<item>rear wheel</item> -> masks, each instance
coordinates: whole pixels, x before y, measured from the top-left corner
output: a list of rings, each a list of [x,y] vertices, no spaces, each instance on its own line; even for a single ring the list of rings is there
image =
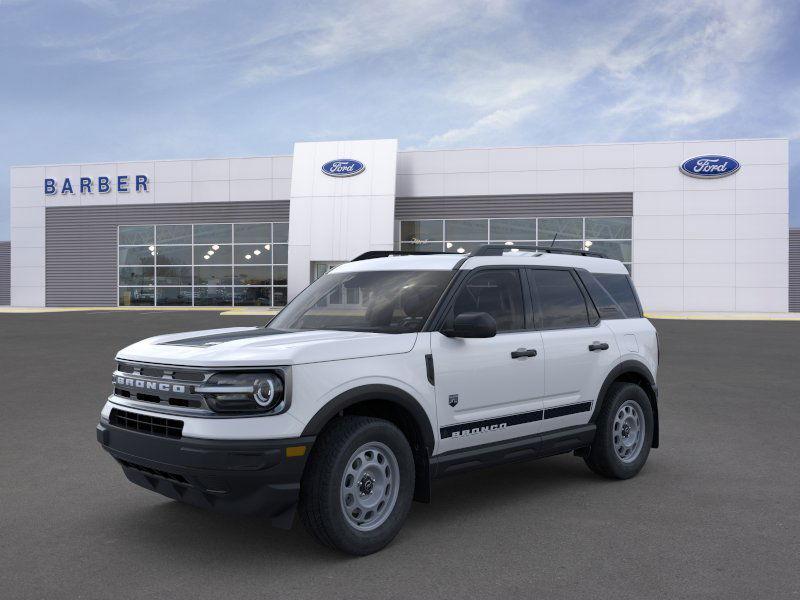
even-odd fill
[[[653,430],[653,421],[652,408],[646,392],[637,384],[620,382],[611,387],[596,421],[597,429],[595,439],[588,454],[584,459],[591,470],[606,477],[621,479],[625,479],[635,476],[643,467],[647,459],[652,442]]]
[[[409,511],[414,491],[414,461],[410,447],[403,433],[390,422],[377,418],[358,416],[344,416],[331,424],[320,436],[314,446],[301,484],[299,510],[301,519],[308,530],[322,543],[350,554],[365,555],[378,551],[389,543],[399,531]]]

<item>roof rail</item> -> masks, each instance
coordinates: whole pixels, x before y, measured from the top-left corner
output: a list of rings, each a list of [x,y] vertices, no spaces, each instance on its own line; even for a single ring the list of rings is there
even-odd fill
[[[499,256],[505,253],[517,250],[541,252],[545,253],[562,254],[585,256],[601,258],[607,258],[606,254],[584,250],[574,250],[566,248],[520,244],[509,245],[501,244],[486,244],[477,248],[469,254],[470,257],[483,256]]]
[[[431,255],[452,254],[456,253],[448,253],[443,251],[439,252],[433,251],[418,251],[396,250],[374,250],[365,252],[353,258],[350,262],[353,262],[378,258],[384,258],[394,256],[414,256]]]

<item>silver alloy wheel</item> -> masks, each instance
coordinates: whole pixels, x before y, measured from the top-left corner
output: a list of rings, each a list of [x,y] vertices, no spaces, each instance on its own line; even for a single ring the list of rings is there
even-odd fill
[[[359,531],[371,531],[381,526],[393,511],[398,495],[400,482],[398,461],[390,448],[381,442],[368,442],[357,449],[350,458],[344,471],[340,486],[340,501],[343,512],[349,525]]]
[[[642,409],[638,403],[632,400],[627,400],[617,409],[613,425],[613,440],[615,452],[620,460],[625,463],[635,462],[644,444],[645,434],[645,421]]]

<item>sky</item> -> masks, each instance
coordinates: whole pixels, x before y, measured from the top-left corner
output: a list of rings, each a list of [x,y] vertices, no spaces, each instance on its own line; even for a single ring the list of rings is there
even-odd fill
[[[428,0],[295,2],[175,0],[138,0],[134,2],[0,0],[0,239],[9,239],[9,167],[13,165],[291,154],[294,141],[399,138],[400,149],[417,149],[760,137],[790,138],[790,223],[800,227],[800,4],[795,0],[727,0],[638,2]]]

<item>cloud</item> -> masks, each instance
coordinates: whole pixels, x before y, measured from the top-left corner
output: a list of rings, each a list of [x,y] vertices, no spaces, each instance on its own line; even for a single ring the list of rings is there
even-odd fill
[[[431,146],[456,144],[476,137],[488,132],[510,128],[518,123],[534,111],[533,105],[514,109],[499,109],[479,119],[467,127],[451,129],[441,134],[433,136],[428,142]]]
[[[741,103],[752,75],[760,68],[763,57],[776,49],[782,11],[772,2],[757,0],[732,1],[716,0],[692,6],[676,0],[655,5],[626,5],[626,11],[609,16],[588,11],[584,18],[561,30],[556,47],[547,32],[531,24],[525,34],[512,41],[514,53],[502,48],[473,47],[456,55],[450,66],[451,78],[439,93],[464,105],[472,114],[471,124],[429,136],[431,147],[446,141],[466,141],[480,137],[492,124],[507,130],[534,113],[546,122],[550,115],[565,113],[566,103],[580,103],[581,98],[599,89],[600,117],[613,123],[628,122],[634,130],[646,121],[649,129],[656,124],[665,133],[718,119],[735,111]],[[506,113],[520,116],[504,125],[495,118]]]

